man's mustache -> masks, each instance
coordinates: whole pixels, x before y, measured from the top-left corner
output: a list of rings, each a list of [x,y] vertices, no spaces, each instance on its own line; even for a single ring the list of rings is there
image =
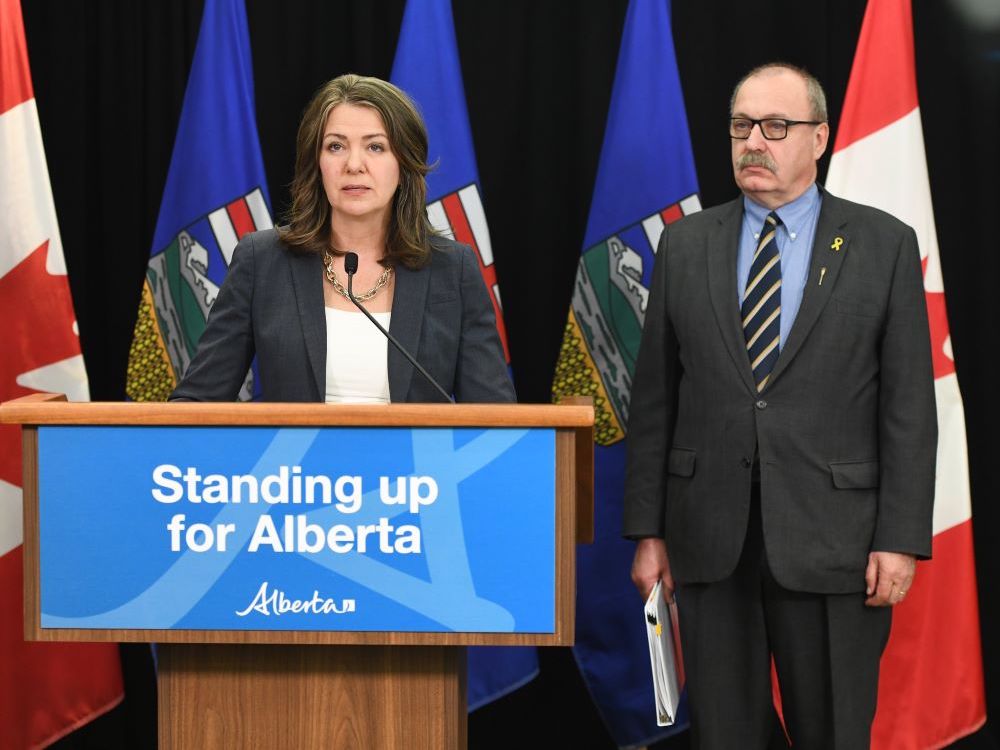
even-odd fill
[[[748,167],[762,167],[774,173],[778,171],[777,164],[767,154],[759,152],[747,152],[738,158],[736,165],[738,170],[741,170]]]

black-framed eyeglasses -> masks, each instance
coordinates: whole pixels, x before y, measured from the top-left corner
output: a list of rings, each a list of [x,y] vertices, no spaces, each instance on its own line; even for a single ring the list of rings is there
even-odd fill
[[[763,137],[768,140],[781,140],[786,138],[789,127],[800,124],[815,125],[822,124],[822,121],[801,121],[778,118],[753,119],[749,118],[733,117],[730,121],[729,133],[731,138],[743,140],[749,138],[754,126],[759,125]]]

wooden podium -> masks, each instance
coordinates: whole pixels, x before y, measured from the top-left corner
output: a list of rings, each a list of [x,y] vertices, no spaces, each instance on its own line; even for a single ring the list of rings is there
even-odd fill
[[[139,403],[69,403],[59,396],[36,394],[0,405],[0,422],[20,424],[23,429],[25,638],[33,641],[158,642],[159,739],[161,748],[355,748],[458,749],[467,747],[465,646],[564,646],[573,644],[575,603],[575,543],[593,540],[593,410],[588,398],[557,405],[440,405],[406,404],[382,406],[297,404]],[[46,452],[39,450],[40,432],[50,427],[89,427],[87,441],[104,428],[346,428],[537,429],[554,433],[554,525],[554,541],[553,626],[544,632],[492,632],[481,630],[342,630],[321,628],[292,630],[162,627],[54,627],[44,624],[42,560],[45,524],[40,524],[40,477],[46,476]],[[63,430],[70,452],[73,448],[74,431]]]

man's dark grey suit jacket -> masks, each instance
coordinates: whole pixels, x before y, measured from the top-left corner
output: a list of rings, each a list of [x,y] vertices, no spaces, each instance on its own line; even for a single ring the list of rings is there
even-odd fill
[[[194,359],[171,398],[205,401],[233,401],[256,354],[263,400],[275,402],[322,402],[325,397],[327,343],[323,288],[324,272],[319,254],[292,254],[272,229],[246,235],[236,247],[230,269],[211,312]],[[515,400],[497,332],[493,308],[472,249],[449,240],[433,236],[430,263],[418,271],[397,267],[389,333],[459,402],[506,402]],[[389,344],[388,357],[390,400],[394,402],[442,402],[440,394]],[[351,357],[349,349],[337,355]]]
[[[682,584],[721,581],[735,569],[742,547],[750,509],[752,457],[759,452],[763,530],[768,561],[777,580],[788,589],[821,593],[863,592],[868,551],[890,551],[930,556],[937,431],[929,335],[918,246],[913,230],[881,211],[842,200],[824,192],[802,305],[764,391],[756,392],[739,317],[736,264],[743,198],[688,217],[666,228],[660,240],[631,398],[623,533],[630,537],[665,536],[673,576]]]

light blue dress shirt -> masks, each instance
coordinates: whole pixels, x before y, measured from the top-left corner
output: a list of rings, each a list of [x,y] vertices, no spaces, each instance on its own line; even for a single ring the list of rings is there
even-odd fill
[[[809,270],[811,255],[822,198],[815,182],[799,198],[775,210],[782,223],[776,234],[779,253],[782,278],[779,348],[783,348],[800,307]],[[737,275],[738,305],[742,304],[749,271],[762,227],[770,210],[744,196],[744,214],[737,261]]]

